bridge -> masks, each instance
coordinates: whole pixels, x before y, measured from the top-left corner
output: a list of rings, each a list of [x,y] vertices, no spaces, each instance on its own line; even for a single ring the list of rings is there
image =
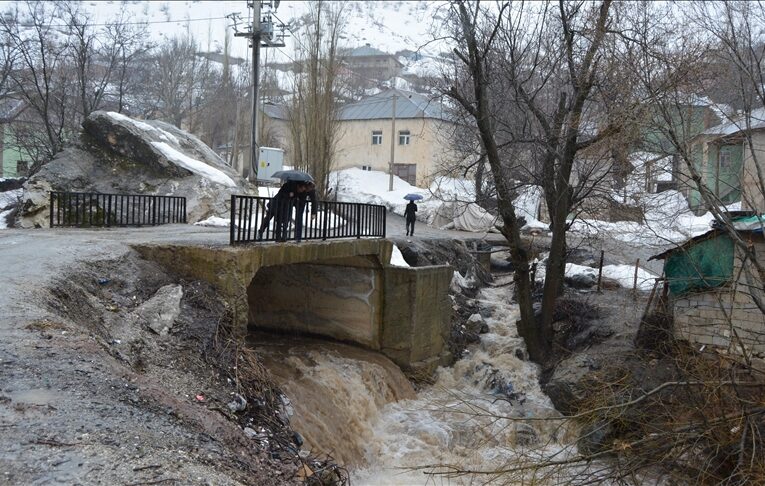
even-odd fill
[[[314,335],[357,344],[383,353],[403,369],[431,371],[449,360],[446,344],[450,331],[451,303],[447,295],[453,272],[451,266],[399,267],[390,265],[393,243],[385,239],[386,207],[374,205],[319,201],[313,218],[307,210],[285,213],[284,222],[294,218],[295,226],[289,224],[278,234],[259,231],[260,223],[268,220],[269,198],[231,195],[229,245],[212,244],[214,240],[139,242],[130,245],[145,258],[159,263],[170,271],[188,279],[207,281],[218,290],[232,311],[234,334],[242,338],[251,330]],[[126,226],[138,226],[142,232],[158,224],[168,225],[151,232],[165,233],[177,223],[186,221],[185,198],[156,196],[73,193],[50,193],[50,227],[119,227],[119,232],[127,232]],[[300,244],[273,241],[281,238],[298,239],[305,240]]]
[[[143,244],[132,245],[144,258],[155,261],[185,278],[207,281],[219,291],[232,310],[235,334],[242,337],[252,330],[314,335],[356,344],[381,352],[405,370],[430,372],[449,359],[446,343],[449,334],[452,309],[448,294],[453,272],[451,266],[399,267],[390,265],[393,243],[384,239],[348,239],[341,240],[214,247],[201,245]]]

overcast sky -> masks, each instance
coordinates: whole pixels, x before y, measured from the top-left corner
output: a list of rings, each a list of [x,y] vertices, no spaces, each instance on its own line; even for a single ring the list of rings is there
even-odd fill
[[[203,50],[222,50],[227,30],[233,35],[232,21],[225,16],[236,12],[240,13],[246,24],[250,19],[246,0],[230,1],[202,1],[180,0],[176,1],[87,1],[81,2],[83,8],[91,14],[93,24],[102,24],[116,17],[123,8],[127,10],[135,22],[149,22],[151,39],[156,41],[189,31],[198,39]],[[433,22],[433,10],[440,2],[392,1],[362,2],[346,2],[348,24],[344,40],[350,48],[368,43],[382,50],[393,52],[405,48],[416,49],[429,40],[429,28]],[[300,1],[282,1],[276,13],[277,18],[286,23],[305,14],[308,3]],[[247,58],[249,51],[246,38],[232,38],[233,55]],[[286,48],[270,49],[269,58],[294,56],[293,42],[288,39]],[[16,2],[2,1],[0,6],[6,8]]]

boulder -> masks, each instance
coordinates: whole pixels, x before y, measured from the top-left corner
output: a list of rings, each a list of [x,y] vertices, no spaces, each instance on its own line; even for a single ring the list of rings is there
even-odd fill
[[[162,287],[148,300],[139,306],[132,314],[135,320],[140,324],[147,327],[152,331],[160,335],[167,335],[181,311],[180,305],[183,294],[182,286],[170,284]]]
[[[187,197],[187,221],[192,223],[214,216],[228,215],[231,193],[250,194],[254,189],[208,147],[196,137],[167,123],[154,120],[136,120],[118,113],[98,111],[91,114],[83,123],[83,129],[79,141],[63,150],[24,183],[21,208],[17,222],[20,227],[42,227],[48,225],[49,191],[87,192],[176,196]]]

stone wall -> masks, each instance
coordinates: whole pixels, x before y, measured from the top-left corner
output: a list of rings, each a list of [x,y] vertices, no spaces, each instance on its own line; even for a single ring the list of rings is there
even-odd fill
[[[454,271],[449,265],[411,268],[389,267],[384,268],[384,282],[385,296],[382,341],[382,352],[405,369],[432,371],[437,366],[449,361],[446,344],[449,335],[452,310],[448,292]]]

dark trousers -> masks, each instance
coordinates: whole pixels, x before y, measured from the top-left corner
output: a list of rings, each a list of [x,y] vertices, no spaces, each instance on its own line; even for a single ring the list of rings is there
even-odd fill
[[[296,206],[295,225],[295,238],[298,242],[301,240],[304,220],[304,211],[307,204],[303,201],[297,200],[295,206]]]
[[[283,241],[287,239],[288,235],[288,228],[291,216],[292,203],[292,199],[285,199],[281,200],[274,200],[272,203],[272,209],[274,209],[274,217],[276,222],[274,236],[277,241]]]
[[[411,219],[407,218],[406,221],[406,234],[409,235],[413,235],[414,231],[415,219]]]

